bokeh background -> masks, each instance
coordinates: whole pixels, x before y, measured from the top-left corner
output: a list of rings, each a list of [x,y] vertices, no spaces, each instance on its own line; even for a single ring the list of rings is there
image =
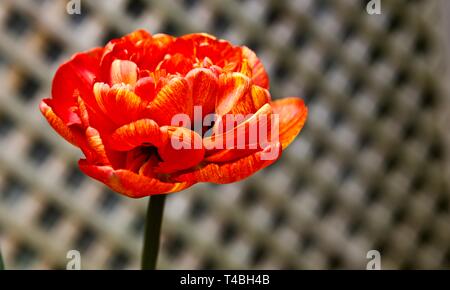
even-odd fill
[[[111,192],[104,186],[84,176],[76,167],[80,153],[58,137],[41,116],[38,107],[39,100],[48,96],[52,77],[59,64],[76,52],[104,44],[109,40],[139,28],[178,35],[191,32],[208,32],[250,47],[259,54],[271,77],[271,91],[273,98],[295,95],[303,97],[311,110],[306,126],[278,163],[242,182],[221,186],[202,184],[168,197],[164,218],[160,269],[366,269],[368,250],[377,249],[381,254],[381,267],[387,269],[450,269],[449,117],[450,107],[448,88],[450,5],[446,0],[427,1],[381,0],[381,15],[367,15],[365,0],[316,0],[81,0],[81,15],[68,15],[64,0],[0,0],[0,242],[8,267],[18,269],[64,269],[67,262],[66,253],[72,249],[80,250],[83,269],[138,269],[147,199],[132,200]]]

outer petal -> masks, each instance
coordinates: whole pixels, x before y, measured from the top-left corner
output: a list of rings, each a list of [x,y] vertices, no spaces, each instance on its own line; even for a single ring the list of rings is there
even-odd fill
[[[272,102],[273,113],[279,115],[280,127],[279,133],[280,135],[279,140],[282,145],[283,149],[287,147],[294,139],[299,133],[303,127],[306,121],[308,113],[308,110],[304,103],[302,99],[291,97],[278,100]]]
[[[111,166],[114,168],[122,168],[125,163],[126,156],[123,152],[113,151],[108,148],[104,146],[103,138],[97,129],[89,127],[85,130],[85,134],[83,139],[77,139],[79,146],[85,155],[87,160],[92,164],[101,165],[106,165]]]
[[[250,90],[236,103],[229,113],[234,114],[241,114],[245,115],[257,112],[262,106],[270,102],[270,94],[268,90],[256,85],[252,85]]]
[[[41,101],[40,105],[40,109],[42,113],[54,130],[65,139],[72,144],[76,146],[75,137],[74,137],[72,132],[69,128],[63,121],[61,118],[56,115],[52,109],[46,102],[50,99],[45,99]]]
[[[87,143],[91,152],[92,152],[91,159],[91,160],[105,165],[109,165],[110,163],[106,153],[105,148],[99,133],[97,130],[89,126],[86,130],[86,137]]]
[[[55,113],[67,124],[78,124],[81,122],[78,116],[73,109],[76,105],[78,96],[80,96],[86,101],[90,99],[92,95],[92,88],[99,69],[99,61],[104,48],[96,48],[86,52],[75,54],[70,60],[59,67],[52,82],[52,96],[51,105]]]
[[[260,136],[258,134],[260,129],[266,129],[266,132],[270,133],[271,127],[271,117],[272,109],[270,105],[266,104],[251,117],[232,129],[220,134],[213,135],[209,137],[204,138],[203,141],[205,148],[216,154],[209,156],[211,161],[218,161],[223,162],[229,160],[233,153],[238,156],[242,156],[242,150],[247,150],[248,153],[261,150],[268,144],[262,144],[263,142],[270,141],[270,134],[267,135],[267,140],[259,140]],[[224,149],[222,150],[216,150],[218,149]]]
[[[266,89],[269,89],[269,78],[267,73],[262,63],[253,51],[247,47],[243,46],[245,47],[242,47],[242,51],[243,57],[247,59],[252,72],[252,79],[253,83],[257,85]]]
[[[189,83],[183,78],[174,78],[160,90],[154,100],[148,105],[149,113],[149,117],[157,122],[160,126],[167,125],[171,125],[172,117],[177,114],[186,114],[191,117],[192,105],[192,97]]]
[[[210,182],[222,184],[239,181],[268,166],[278,159],[268,160],[263,160],[263,154],[273,150],[277,153],[279,159],[281,155],[281,145],[277,143],[268,146],[264,150],[230,163],[218,164],[210,163],[192,171],[178,175],[175,179],[181,182],[186,182],[190,181],[199,182]]]
[[[233,147],[234,148],[226,149],[222,150],[207,157],[203,160],[209,163],[226,163],[237,160],[255,153],[261,150],[259,148],[253,149],[248,148],[240,149]]]
[[[127,170],[121,170],[123,169],[115,170],[109,166],[98,166],[90,164],[85,160],[83,159],[79,161],[79,167],[84,173],[93,178],[100,181],[108,186],[113,190],[120,193],[133,198],[138,198],[155,194],[170,193],[179,191],[191,186],[194,182],[175,182],[177,183],[164,182],[157,179],[137,174]]]
[[[42,113],[54,130],[59,134],[65,139],[73,145],[80,148],[88,158],[93,159],[97,158],[90,145],[87,137],[86,132],[82,127],[77,124],[72,125],[68,126],[55,114],[50,106],[48,106],[46,102],[50,99],[44,99],[40,104],[40,109]]]

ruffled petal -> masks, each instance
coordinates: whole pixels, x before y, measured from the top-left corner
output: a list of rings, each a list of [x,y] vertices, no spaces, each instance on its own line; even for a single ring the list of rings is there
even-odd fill
[[[216,112],[219,116],[223,116],[232,110],[235,106],[238,101],[246,94],[250,87],[251,82],[249,78],[244,75],[240,73],[229,73],[227,74],[222,74],[219,79],[219,88],[220,92],[217,99],[216,106]]]
[[[41,101],[40,106],[40,110],[51,126],[57,133],[65,139],[72,144],[76,146],[75,138],[72,132],[62,119],[56,115],[52,109],[47,103],[51,99],[45,99]]]
[[[99,166],[88,163],[85,159],[79,160],[79,166],[82,172],[95,179],[105,184],[113,190],[117,192],[133,198],[138,198],[156,194],[170,193],[179,191],[187,188],[191,186],[194,182],[177,182],[173,183],[169,182],[164,182],[155,178],[153,178],[137,174],[130,171],[121,169],[115,170],[110,166]]]
[[[95,162],[96,164],[109,165],[110,165],[110,162],[107,156],[103,142],[100,136],[100,134],[95,128],[89,127],[85,131],[87,144],[90,150],[89,150],[91,154],[87,155],[85,151],[86,158],[87,157],[91,162]]]
[[[240,114],[245,115],[254,113],[258,110],[265,104],[270,103],[270,93],[265,89],[261,87],[256,85],[252,85],[250,90],[241,98],[239,99],[229,113],[232,114]]]
[[[160,173],[172,173],[178,170],[182,170],[190,168],[198,164],[203,160],[205,152],[202,143],[202,138],[196,133],[186,128],[178,127],[165,126],[161,128],[161,132],[164,137],[163,144],[158,149],[158,153],[163,162],[159,163],[158,168],[154,170]]]
[[[169,35],[165,34],[154,34],[151,38],[140,41],[136,43],[136,48],[134,52],[130,57],[130,60],[136,63],[141,70],[143,69],[151,71],[154,71],[157,65],[161,62],[168,51],[170,46],[173,42],[175,38]]]
[[[115,130],[111,135],[108,142],[108,147],[114,150],[123,151],[127,151],[139,146],[144,145],[152,145],[158,147],[162,145],[162,138],[160,128],[156,122],[150,119],[141,119],[122,126]]]
[[[205,158],[204,161],[210,163],[225,163],[237,160],[255,153],[261,150],[259,149],[261,148],[251,149],[250,149],[248,145],[246,148],[239,148],[239,149],[235,147],[228,149],[221,150]]]
[[[252,75],[252,79],[253,83],[263,88],[268,89],[269,89],[269,78],[267,73],[262,63],[253,51],[247,47],[243,46],[245,47],[242,47],[242,52],[243,58],[247,59],[248,63],[248,64],[251,68]]]
[[[154,79],[151,77],[143,77],[138,80],[135,87],[135,93],[143,100],[147,102],[149,102],[153,100],[156,94],[156,85]]]
[[[272,143],[271,131],[273,124],[273,120],[271,116],[272,112],[272,108],[269,104],[265,104],[262,108],[249,118],[230,130],[228,130],[224,133],[212,135],[203,139],[203,144],[207,151],[207,156],[206,160],[212,162],[228,162],[261,150],[266,147],[268,143]],[[265,130],[266,134],[262,134],[261,130]],[[227,126],[222,126],[223,128]]]
[[[195,106],[201,106],[203,115],[209,114],[214,111],[217,95],[218,87],[218,80],[215,74],[211,70],[202,68],[200,68],[191,70],[186,76],[186,79],[191,83],[193,104]]]
[[[94,92],[95,98],[99,107],[107,117],[108,117],[118,125],[126,124],[142,117],[146,109],[145,104],[139,96],[134,93],[128,85],[122,84],[117,84],[111,87],[104,83],[96,83],[94,86]]]
[[[68,61],[59,67],[54,77],[52,84],[52,98],[51,105],[55,113],[60,117],[62,121],[68,125],[75,124],[80,124],[81,122],[74,109],[76,106],[78,96],[81,96],[86,101],[92,98],[92,88],[99,70],[99,61],[104,48],[95,48],[86,52],[76,54]]]
[[[142,48],[139,48],[143,42],[152,41],[152,37],[151,34],[143,30],[138,30],[120,38],[111,40],[105,47],[100,63],[100,67],[99,76],[97,81],[103,82],[111,84],[110,81],[111,74],[110,74],[112,63],[116,60],[129,60],[135,63],[140,67],[137,62],[136,55],[141,55]]]
[[[266,89],[257,85],[252,85],[250,94],[254,108],[255,112],[257,110],[267,103],[271,101],[271,97],[269,91]]]
[[[179,77],[173,79],[159,91],[154,100],[148,105],[149,113],[149,117],[157,122],[160,126],[171,125],[173,116],[180,114],[185,114],[192,118],[192,97],[189,83],[183,78],[177,78]]]
[[[179,53],[177,53],[172,55],[168,54],[165,57],[163,61],[159,64],[158,69],[165,69],[168,73],[175,74],[179,74],[184,75],[188,73],[192,68],[194,63],[194,59],[191,57],[187,57]]]
[[[151,39],[152,37],[152,35],[150,33],[143,29],[139,29],[135,31],[134,31],[127,35],[122,38],[130,43],[137,44],[142,41],[147,39]]]
[[[177,175],[174,179],[181,182],[209,182],[222,184],[234,182],[241,180],[266,167],[275,162],[281,155],[281,146],[278,142],[268,146],[263,150],[246,157],[240,159],[233,162],[221,164],[210,163],[191,171]],[[274,157],[274,159],[267,158],[265,157]]]
[[[126,60],[121,60],[117,59],[112,62],[111,66],[110,75],[110,84],[126,84],[134,86],[136,84],[138,75],[138,70],[137,66],[134,62]]]
[[[283,149],[287,147],[294,139],[299,133],[303,127],[306,121],[308,113],[308,110],[304,103],[302,99],[291,97],[278,100],[272,102],[273,114],[278,114],[280,123],[279,128],[279,140],[282,145]]]

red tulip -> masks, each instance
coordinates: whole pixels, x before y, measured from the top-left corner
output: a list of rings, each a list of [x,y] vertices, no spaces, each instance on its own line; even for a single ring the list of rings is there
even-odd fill
[[[76,54],[68,61],[59,67],[53,80],[52,97],[41,102],[40,109],[52,127],[65,139],[81,149],[86,158],[79,161],[80,169],[88,175],[104,183],[114,190],[131,197],[138,197],[179,191],[199,182],[228,183],[240,180],[273,163],[301,130],[307,117],[307,109],[301,99],[293,98],[271,101],[268,76],[262,64],[253,51],[246,47],[234,46],[228,42],[206,34],[189,34],[178,38],[163,34],[151,35],[145,31],[139,30],[122,38],[113,40],[103,47]],[[252,130],[266,136],[265,142],[256,142],[251,138]],[[275,152],[274,158],[263,158],[268,152]],[[206,120],[214,112],[215,119]],[[227,123],[229,116],[237,118]]]

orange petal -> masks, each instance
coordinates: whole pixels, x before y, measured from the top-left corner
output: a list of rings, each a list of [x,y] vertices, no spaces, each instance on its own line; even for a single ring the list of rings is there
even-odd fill
[[[244,58],[241,63],[239,72],[250,78],[252,77],[252,68],[249,64],[249,63],[248,59]]]
[[[230,114],[241,114],[245,115],[249,114],[254,113],[259,109],[265,104],[267,104],[270,100],[270,93],[265,89],[261,87],[256,85],[252,85],[250,91],[245,94],[240,100],[236,102],[235,106],[231,109]]]
[[[252,79],[253,83],[263,88],[268,89],[269,89],[269,78],[267,73],[262,63],[253,51],[247,47],[243,46],[245,47],[242,47],[242,53],[243,57],[247,59],[252,71]]]
[[[229,73],[227,74],[222,74],[219,79],[219,88],[220,92],[217,99],[216,106],[216,112],[220,117],[231,111],[236,104],[247,92],[250,86],[250,79],[244,75],[240,73]]]
[[[160,126],[167,125],[171,125],[172,117],[178,114],[186,114],[191,117],[192,106],[192,97],[189,83],[183,78],[177,78],[179,77],[173,79],[159,91],[154,100],[148,105],[149,113],[149,117],[157,122]]]
[[[232,129],[220,134],[220,133],[203,139],[204,146],[209,152],[208,161],[217,162],[222,162],[234,160],[238,157],[242,157],[260,150],[266,146],[265,142],[271,142],[270,133],[272,120],[271,117],[272,109],[269,104],[266,104],[248,119]],[[263,128],[267,130],[267,140],[260,140],[259,130]]]
[[[163,161],[158,166],[157,172],[162,173],[171,173],[175,171],[189,168],[194,166],[203,160],[205,152],[202,143],[202,137],[190,129],[179,127],[163,126],[165,127],[161,127],[161,133],[165,136],[164,144],[158,148],[158,153]]]
[[[138,80],[135,87],[135,93],[143,100],[147,102],[149,102],[153,100],[155,96],[156,92],[156,87],[154,79],[151,77],[143,77]]]
[[[40,105],[40,109],[42,113],[54,130],[65,139],[72,144],[76,146],[75,137],[74,137],[72,132],[67,125],[63,122],[61,118],[56,115],[52,109],[47,103],[50,99],[45,99],[41,101]]]
[[[79,161],[79,166],[82,172],[95,179],[100,181],[108,186],[113,190],[129,197],[138,198],[156,194],[170,193],[179,191],[191,186],[194,182],[177,182],[173,183],[160,181],[160,180],[137,174],[130,171],[122,169],[116,170],[109,166],[102,166],[92,165],[83,159]]]
[[[283,149],[287,147],[294,139],[299,133],[303,127],[307,118],[308,110],[304,103],[302,99],[291,97],[278,100],[272,102],[273,114],[278,114],[280,123],[279,132],[280,135],[279,140],[282,145]]]
[[[110,165],[110,162],[107,156],[104,145],[99,133],[95,128],[89,127],[86,130],[86,137],[87,143],[91,152],[93,153],[91,156],[87,156],[89,160],[94,161],[92,162],[99,163],[105,165]]]
[[[218,164],[210,163],[192,171],[178,175],[179,176],[174,177],[177,181],[184,182],[210,182],[222,184],[234,182],[241,180],[266,167],[276,161],[281,155],[281,145],[277,143],[267,146],[264,150],[230,163]],[[275,152],[277,154],[277,158],[270,160],[263,160],[263,156],[271,151]]]
[[[168,73],[175,74],[180,73],[178,74],[184,75],[188,73],[192,68],[194,63],[193,60],[192,55],[191,57],[187,57],[180,53],[178,53],[171,55],[167,54],[162,62],[159,64],[158,69],[165,69]]]
[[[193,39],[185,39],[182,37],[180,37],[175,39],[176,40],[171,43],[168,53],[173,55],[174,54],[180,53],[185,56],[189,56],[192,57],[195,55],[195,51],[194,44],[192,40]]]
[[[214,111],[218,87],[218,80],[216,76],[212,71],[208,69],[199,68],[191,70],[186,76],[186,78],[191,84],[192,90],[193,106],[201,106],[203,115],[209,114]]]
[[[261,150],[260,148],[254,149],[245,148],[243,149],[232,148],[230,149],[225,149],[211,155],[205,158],[204,161],[208,162],[209,163],[223,163],[237,160],[247,156],[255,153]]]
[[[89,125],[90,124],[88,111],[85,103],[81,97],[78,97],[78,113],[81,120],[84,128],[88,127]]]
[[[202,45],[208,44],[212,42],[217,41],[217,38],[214,36],[210,34],[206,33],[189,33],[191,34],[186,34],[180,37],[180,39],[193,41],[197,44],[200,45],[204,44]]]
[[[127,122],[138,119],[143,112],[145,108],[145,104],[140,97],[130,90],[130,87],[126,85],[116,85],[111,88],[109,95],[110,100],[115,100],[115,107],[112,113],[120,115],[125,122]]]
[[[75,125],[68,126],[54,113],[52,109],[47,103],[48,99],[44,99],[40,104],[40,109],[42,113],[54,130],[59,134],[65,139],[73,145],[79,147],[83,152],[89,159],[96,159],[96,153],[92,149],[86,137],[86,131],[79,126]]]
[[[137,81],[138,71],[137,65],[134,62],[126,60],[121,60],[117,59],[112,62],[111,66],[110,77],[110,84],[120,84],[122,83],[131,85],[135,85]]]
[[[271,98],[269,91],[266,89],[257,85],[252,85],[251,90],[250,97],[251,95],[253,105],[255,110],[257,110],[267,103],[270,102]]]
[[[160,129],[156,122],[150,119],[141,119],[122,126],[114,131],[109,139],[108,143],[108,147],[114,150],[123,151],[127,151],[139,146],[143,145],[147,143],[157,147],[161,145],[161,136]]]
[[[117,84],[110,88],[107,84],[101,83],[96,83],[94,86],[94,94],[98,105],[103,112],[107,116],[118,125],[126,124],[140,118],[143,114],[145,110],[145,104],[139,96],[134,93],[128,85],[122,84]]]
[[[143,68],[150,71],[154,71],[156,67],[162,60],[164,56],[168,51],[171,44],[174,40],[174,37],[166,34],[155,34],[152,38],[143,40],[136,43],[136,49],[134,53],[130,56],[130,60],[134,61],[142,71]]]
[[[92,87],[99,70],[99,62],[104,48],[95,48],[89,51],[73,55],[71,59],[59,67],[55,74],[52,84],[52,98],[51,105],[53,110],[67,125],[78,124],[81,122],[73,108],[77,106],[77,99],[80,95],[86,102],[92,98]]]
[[[123,38],[133,43],[138,43],[138,42],[143,40],[152,38],[152,36],[150,33],[143,29],[139,29],[137,30],[132,32]]]
[[[109,84],[103,83],[95,83],[95,84],[93,88],[95,98],[98,106],[104,114],[108,115],[108,95],[110,88]]]

